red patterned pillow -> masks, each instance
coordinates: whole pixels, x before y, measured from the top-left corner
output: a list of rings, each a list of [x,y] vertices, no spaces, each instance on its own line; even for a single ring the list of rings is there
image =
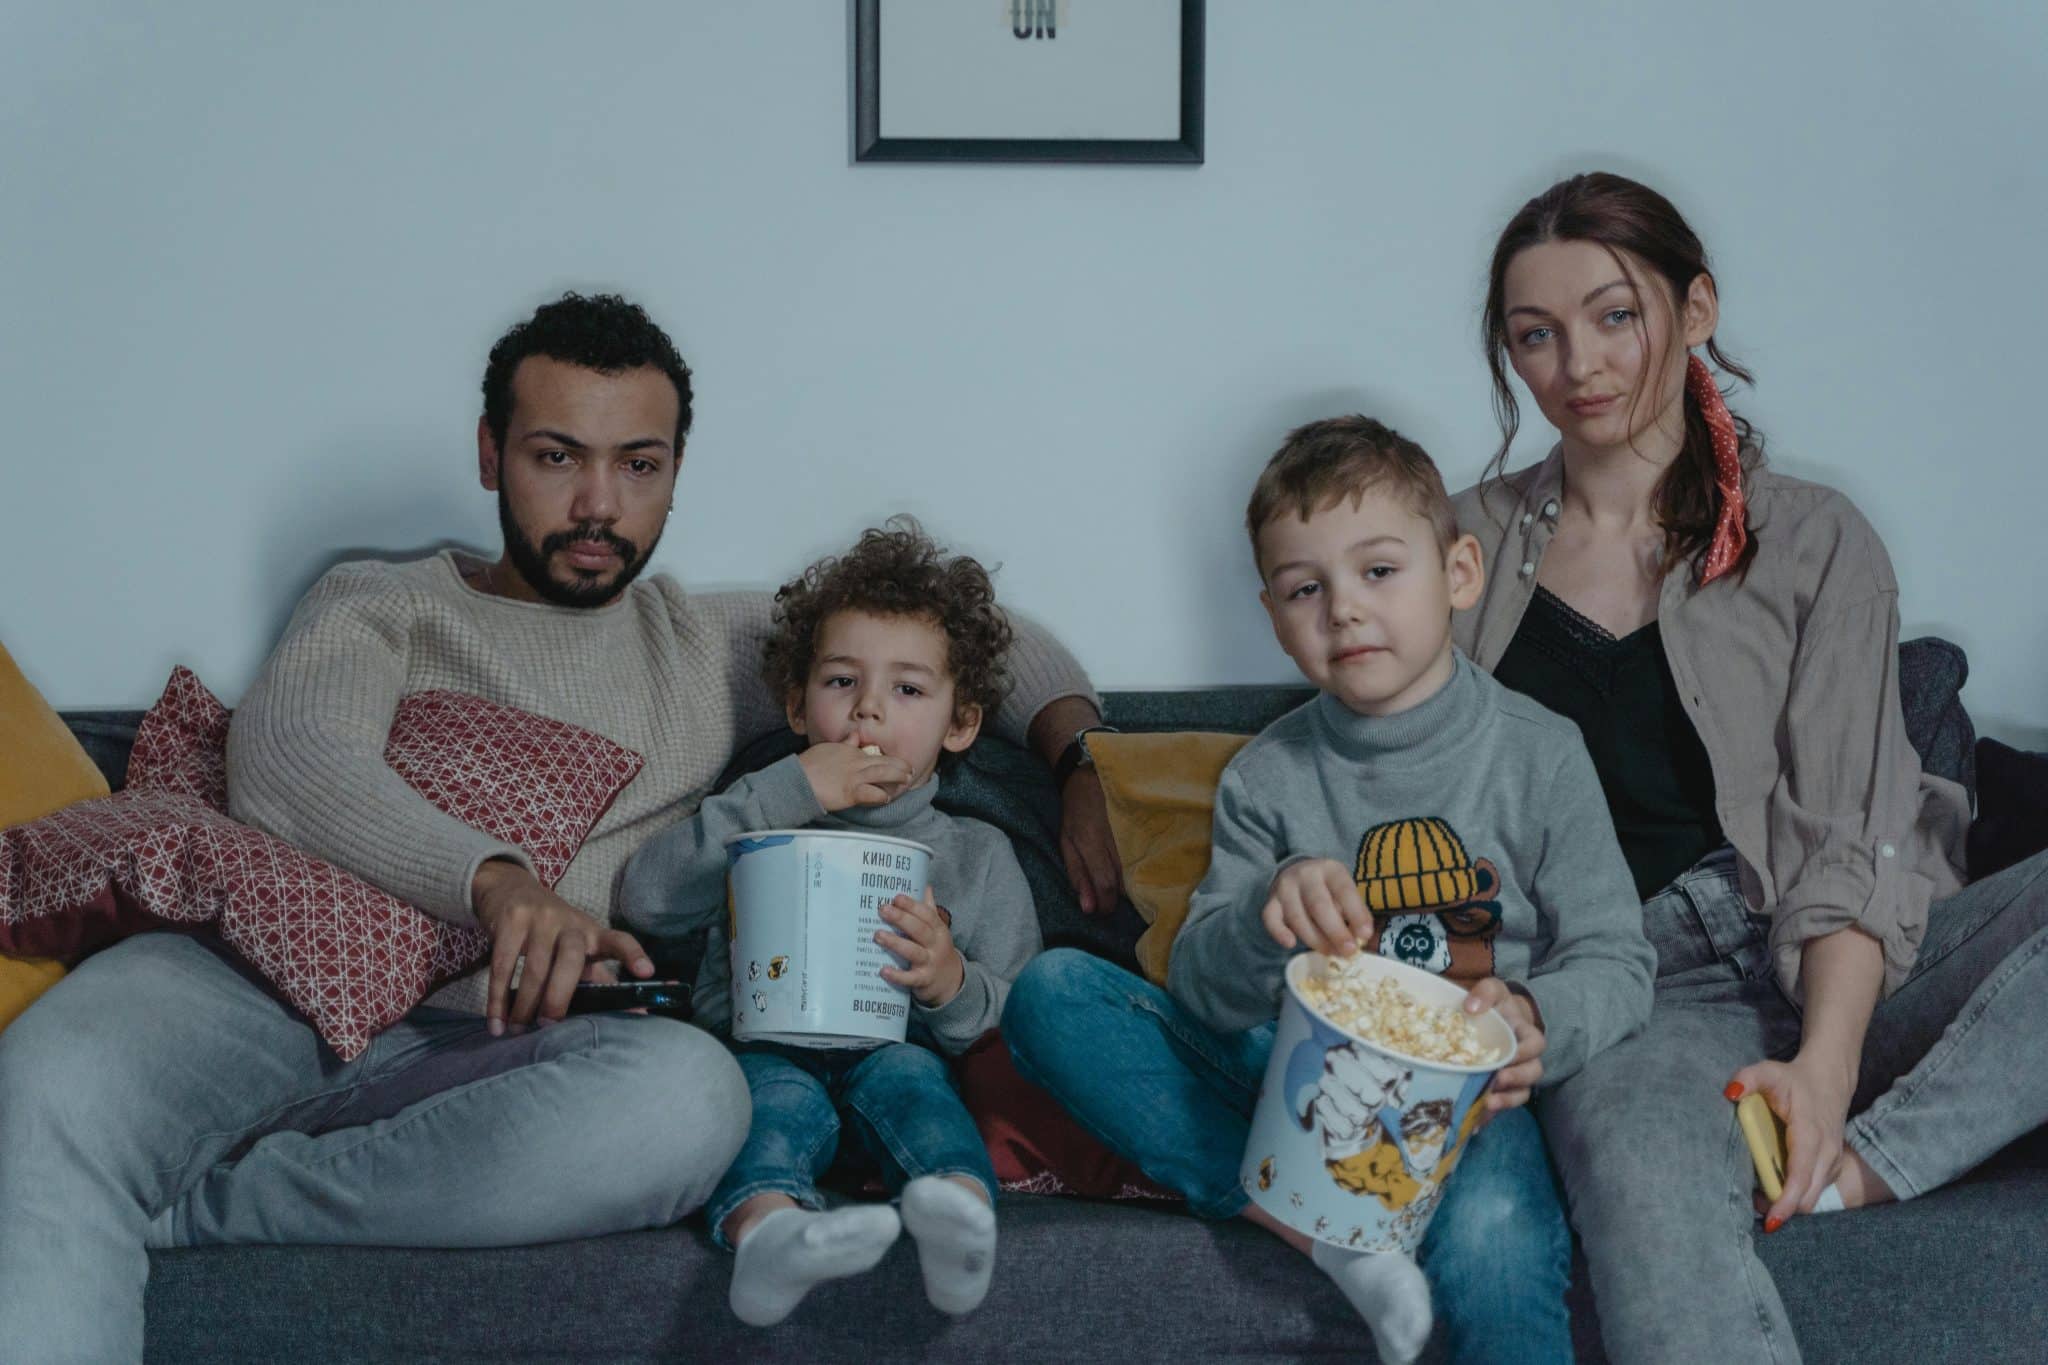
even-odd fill
[[[1150,1181],[1137,1166],[1112,1152],[1070,1116],[1052,1095],[1019,1074],[1000,1034],[991,1030],[958,1059],[956,1073],[959,1089],[988,1149],[1000,1188],[1015,1193],[1070,1195],[1101,1199],[1179,1201],[1181,1196]]]
[[[191,929],[217,918],[223,897],[205,867],[212,861],[205,850],[250,831],[184,794],[160,790],[125,790],[112,796],[76,803],[33,822],[0,830],[0,953],[74,960],[127,934],[155,928]]]
[[[463,693],[440,690],[410,694],[399,703],[384,755],[386,762],[435,806],[476,829],[521,848],[532,859],[537,877],[551,888],[566,871],[591,828],[644,765],[641,756],[587,730]]]
[[[224,815],[228,807],[225,751],[231,712],[210,692],[191,670],[179,665],[174,670],[163,694],[138,725],[123,790],[152,790],[183,794]]]
[[[227,712],[188,670],[180,668],[139,731],[127,789],[0,833],[0,951],[73,958],[126,933],[150,927],[189,927],[217,919],[219,933],[310,1019],[339,1056],[349,1060],[439,983],[480,961],[487,945],[482,932],[440,921],[346,873],[228,817],[208,801],[225,803],[224,746]],[[639,756],[591,732],[464,694],[436,690],[401,700],[386,751],[387,762],[438,808],[529,853],[540,878],[551,886],[566,869],[588,831],[643,764]]]

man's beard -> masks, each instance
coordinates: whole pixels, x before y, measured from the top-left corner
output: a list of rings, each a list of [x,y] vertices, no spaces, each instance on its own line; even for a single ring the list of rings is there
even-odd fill
[[[604,605],[624,591],[643,569],[660,539],[659,529],[645,551],[596,522],[584,522],[571,529],[550,534],[536,547],[515,521],[502,483],[498,491],[498,507],[501,531],[509,557],[522,578],[543,601],[579,609]],[[603,544],[617,555],[622,567],[605,576],[572,570],[577,581],[566,584],[552,577],[547,565],[554,554],[576,543],[585,541]]]

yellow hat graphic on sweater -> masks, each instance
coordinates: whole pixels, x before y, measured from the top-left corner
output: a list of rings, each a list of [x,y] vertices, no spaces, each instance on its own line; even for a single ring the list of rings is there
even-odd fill
[[[1361,839],[1353,877],[1365,905],[1375,918],[1375,932],[1368,948],[1466,982],[1492,973],[1493,957],[1491,941],[1500,927],[1499,874],[1492,861],[1471,858],[1462,839],[1447,821],[1436,817],[1416,817],[1375,825]]]

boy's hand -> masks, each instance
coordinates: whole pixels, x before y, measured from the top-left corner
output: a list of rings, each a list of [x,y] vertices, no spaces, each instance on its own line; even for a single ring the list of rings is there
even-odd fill
[[[925,1008],[938,1009],[957,995],[964,983],[964,959],[954,945],[947,913],[937,906],[928,885],[922,902],[900,894],[881,907],[879,914],[899,932],[877,931],[874,941],[909,964],[905,967],[886,966],[880,971],[884,979],[909,991]]]
[[[1276,876],[1260,919],[1277,944],[1290,949],[1300,944],[1327,955],[1347,957],[1357,952],[1361,941],[1370,935],[1371,919],[1347,867],[1331,859],[1312,859],[1291,864]]]
[[[1538,1012],[1528,998],[1510,991],[1499,978],[1489,977],[1476,983],[1461,1004],[1467,1014],[1477,1015],[1490,1008],[1498,1010],[1513,1030],[1517,1045],[1512,1060],[1495,1074],[1489,1088],[1482,1124],[1501,1112],[1527,1103],[1544,1070],[1540,1057],[1548,1044]]]
[[[850,742],[822,742],[809,746],[798,759],[822,808],[831,813],[852,807],[884,804],[900,793],[911,777],[911,770],[901,759],[886,755],[869,755]]]

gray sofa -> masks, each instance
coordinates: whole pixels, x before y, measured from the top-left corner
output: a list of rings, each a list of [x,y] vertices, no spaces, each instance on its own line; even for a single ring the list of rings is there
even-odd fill
[[[701,1224],[537,1247],[477,1251],[299,1247],[221,1248],[155,1253],[146,1295],[151,1361],[423,1360],[926,1360],[1135,1361],[1212,1355],[1250,1360],[1370,1359],[1370,1341],[1336,1290],[1275,1240],[1245,1224],[1207,1225],[1170,1206],[1011,1195],[1003,1199],[998,1275],[985,1307],[963,1322],[946,1321],[923,1302],[912,1250],[902,1243],[874,1275],[821,1288],[781,1327],[743,1328],[724,1306],[730,1261],[711,1246]],[[2048,1353],[2048,1131],[2021,1140],[1960,1184],[1922,1200],[1842,1217],[1798,1220],[1760,1244],[1811,1361],[2033,1360]],[[1047,938],[1126,960],[1140,926],[1127,904],[1105,919],[1081,917],[1063,883],[1052,847],[1055,802],[1045,768],[1001,741],[985,740],[947,774],[942,796],[1011,832],[1039,900]],[[1975,739],[1957,695],[1967,671],[1960,649],[1936,639],[1903,646],[1900,671],[1909,731],[1929,768],[1970,783]],[[1307,695],[1295,688],[1108,694],[1109,718],[1129,729],[1255,730]],[[65,717],[112,781],[121,782],[137,713],[95,712]],[[1571,1295],[1580,1357],[1601,1360],[1596,1314],[1581,1274]],[[770,739],[735,764],[748,767],[778,752]],[[659,1140],[657,1135],[620,1132],[620,1143]],[[1670,1228],[1681,1255],[1690,1231]],[[692,948],[667,945],[675,963]]]

